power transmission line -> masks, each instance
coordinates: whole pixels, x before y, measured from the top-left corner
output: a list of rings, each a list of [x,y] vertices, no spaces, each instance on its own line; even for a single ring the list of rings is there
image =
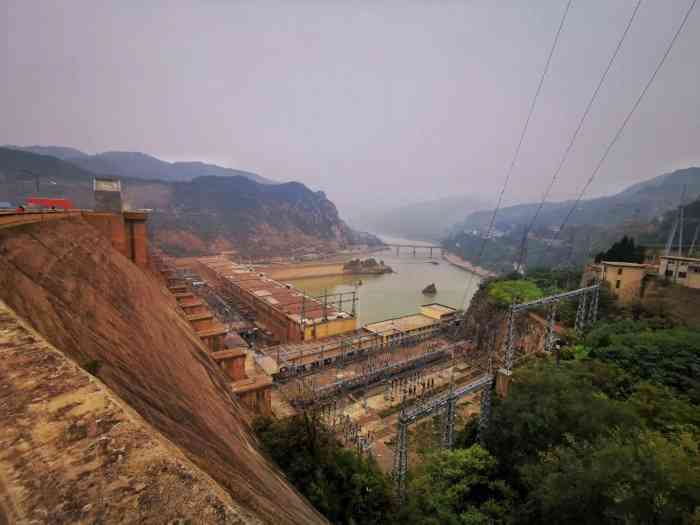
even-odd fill
[[[541,201],[524,233],[517,261],[517,267],[523,267],[528,235],[533,228],[545,203],[549,196],[582,128],[584,123],[615,60],[625,40],[643,0],[638,0],[635,6],[619,41],[595,89],[579,121],[577,126],[544,194]]]
[[[658,74],[670,53],[698,0],[692,0],[680,24],[661,59],[629,112],[618,129],[613,138],[607,146],[602,156],[582,189],[576,199],[553,238],[547,244],[547,249],[556,241],[580,203],[615,144],[622,134],[632,116],[636,111],[650,87],[653,83]]]
[[[530,106],[527,117],[522,130],[513,156],[511,161],[493,213],[488,227],[486,235],[483,240],[475,265],[478,266],[484,253],[488,241],[491,237],[496,218],[502,204],[503,198],[509,183],[525,137],[548,71],[566,19],[571,7],[573,0],[568,0],[553,42],[548,54],[546,62],[535,93]],[[470,287],[469,286],[470,276],[461,305],[464,305]]]

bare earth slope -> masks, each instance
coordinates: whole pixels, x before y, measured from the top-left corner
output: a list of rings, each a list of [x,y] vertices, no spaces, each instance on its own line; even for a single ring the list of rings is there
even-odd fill
[[[106,386],[83,370],[22,322],[4,302],[0,301],[0,447],[0,524],[19,523],[134,523],[153,524],[194,517],[205,522],[223,524],[251,524],[260,522],[241,512],[228,494],[111,392]]]
[[[98,375],[115,393],[226,489],[234,500],[263,521],[271,523],[324,523],[323,518],[285,482],[281,474],[262,457],[240,414],[242,409],[230,396],[221,372],[206,356],[199,341],[179,315],[168,292],[117,252],[95,230],[80,219],[68,219],[49,223],[29,225],[0,231],[0,297],[57,348],[81,364],[95,360],[101,364]]]

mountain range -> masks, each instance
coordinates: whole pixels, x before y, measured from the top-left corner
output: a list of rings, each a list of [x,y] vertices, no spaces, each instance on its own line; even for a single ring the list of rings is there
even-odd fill
[[[186,162],[167,162],[145,153],[126,151],[110,151],[90,155],[74,148],[58,146],[30,146],[24,147],[8,145],[3,147],[37,154],[51,156],[69,162],[95,174],[118,177],[127,177],[143,179],[157,179],[167,181],[188,181],[200,176],[241,176],[262,184],[276,184],[277,182],[254,173],[233,169],[196,161]]]
[[[597,198],[582,200],[567,223],[572,226],[582,225],[611,226],[630,221],[639,222],[649,222],[660,216],[668,210],[678,206],[684,190],[686,202],[696,199],[700,194],[700,167],[690,167],[659,176],[633,185],[614,195]],[[530,222],[540,203],[529,203],[502,208],[498,213],[495,229],[505,232],[521,229]],[[545,203],[540,213],[536,224],[538,228],[550,229],[560,225],[573,205],[575,201],[565,201]],[[469,214],[456,228],[464,230],[484,230],[488,225],[494,210],[484,210]]]
[[[604,250],[624,235],[630,235],[647,244],[663,244],[670,230],[676,210],[680,204],[697,201],[700,197],[700,167],[690,167],[659,176],[633,185],[614,195],[581,201],[556,240],[551,240],[574,205],[574,201],[551,202],[544,205],[534,226],[529,234],[524,261],[527,266],[551,266],[563,264],[580,264],[593,254]],[[448,248],[465,259],[495,271],[506,272],[511,270],[518,259],[524,231],[529,224],[539,203],[528,203],[499,209],[493,235],[479,261],[477,255],[481,250],[483,237],[493,214],[492,210],[474,212],[452,227],[450,234],[444,241]]]
[[[321,192],[315,192],[298,182],[264,184],[244,175],[210,176],[206,171],[190,180],[162,180],[143,177],[121,176],[124,203],[130,209],[151,208],[149,223],[153,240],[162,248],[175,255],[193,255],[231,250],[247,255],[287,255],[331,251],[354,244],[380,242],[375,237],[353,231],[340,217],[334,204]],[[92,181],[100,173],[91,171],[78,163],[57,157],[10,148],[0,148],[0,200],[19,204],[33,195],[69,197],[78,207],[92,208],[94,204]],[[57,150],[39,150],[61,155],[66,152],[61,148]]]

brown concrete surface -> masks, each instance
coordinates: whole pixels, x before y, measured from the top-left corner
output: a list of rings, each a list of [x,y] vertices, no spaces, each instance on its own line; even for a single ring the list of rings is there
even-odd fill
[[[180,519],[223,524],[261,523],[257,519],[241,509],[219,485],[184,456],[182,452],[121,401],[100,381],[83,370],[17,318],[4,302],[0,301],[0,447],[0,523],[131,523],[158,524]]]
[[[286,481],[281,473],[262,456],[246,422],[250,414],[233,400],[224,374],[208,356],[205,348],[180,314],[174,297],[157,281],[113,249],[108,241],[81,219],[66,219],[0,230],[0,297],[38,332],[77,363],[100,362],[99,378],[150,425],[171,441],[192,461],[221,485],[239,505],[265,523],[325,523],[324,519]]]

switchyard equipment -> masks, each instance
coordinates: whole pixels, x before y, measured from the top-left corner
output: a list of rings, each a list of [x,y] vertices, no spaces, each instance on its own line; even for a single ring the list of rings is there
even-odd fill
[[[369,357],[394,348],[413,345],[439,335],[447,333],[454,324],[459,322],[458,318],[445,321],[435,321],[436,329],[431,333],[421,333],[403,334],[399,337],[387,338],[385,332],[368,332],[364,330],[355,332],[349,335],[330,338],[321,341],[309,343],[288,345],[279,345],[268,350],[268,354],[277,359],[280,367],[280,373],[277,379],[284,380],[315,372],[328,366],[332,365],[341,367],[352,361]]]
[[[312,387],[313,395],[292,399],[291,403],[297,407],[304,408],[315,402],[326,399],[361,388],[367,389],[371,386],[412,370],[417,370],[430,364],[451,356],[455,350],[460,351],[464,349],[464,344],[455,343],[441,348],[429,350],[422,354],[405,360],[380,366],[367,367],[362,373],[350,378],[334,382],[327,385]]]
[[[400,503],[405,500],[406,478],[408,467],[408,426],[428,416],[443,412],[443,419],[442,446],[448,449],[452,447],[454,436],[454,423],[457,400],[462,397],[482,390],[482,410],[484,409],[483,402],[484,394],[488,395],[489,400],[494,381],[494,376],[488,373],[462,387],[455,389],[453,381],[448,393],[418,404],[409,408],[405,407],[400,411],[396,442],[394,450],[394,462],[393,475]],[[488,417],[480,421],[480,428],[488,423]]]
[[[578,298],[578,305],[575,322],[575,331],[580,334],[591,324],[596,322],[599,297],[599,283],[594,285],[546,297],[526,303],[514,304],[509,308],[507,334],[505,344],[505,358],[504,369],[509,375],[513,367],[515,348],[514,344],[516,319],[517,315],[528,310],[544,307],[548,308],[547,334],[545,338],[545,351],[552,351],[554,344],[554,332],[556,312],[558,304],[563,301]],[[558,346],[556,352],[558,366],[560,357]]]
[[[445,395],[438,396],[431,400],[419,402],[416,406],[402,409],[399,416],[396,443],[394,451],[394,466],[393,475],[399,500],[404,502],[406,487],[406,476],[408,465],[408,426],[422,418],[443,412],[442,447],[451,448],[454,437],[454,422],[456,414],[456,403],[459,398],[481,390],[479,422],[479,433],[482,440],[490,421],[492,393],[496,377],[492,374],[493,358],[492,354],[489,358],[488,372],[484,375],[457,390],[451,380],[449,392]],[[538,300],[525,303],[513,304],[509,309],[507,325],[507,332],[504,344],[504,367],[497,373],[507,376],[511,376],[515,355],[515,328],[517,315],[528,310],[544,307],[548,307],[547,333],[545,337],[545,348],[550,352],[554,344],[554,333],[556,309],[559,302],[578,298],[578,305],[575,326],[576,333],[581,333],[596,320],[599,295],[599,283],[591,286],[546,297]],[[557,347],[557,365],[559,362],[559,352]]]

